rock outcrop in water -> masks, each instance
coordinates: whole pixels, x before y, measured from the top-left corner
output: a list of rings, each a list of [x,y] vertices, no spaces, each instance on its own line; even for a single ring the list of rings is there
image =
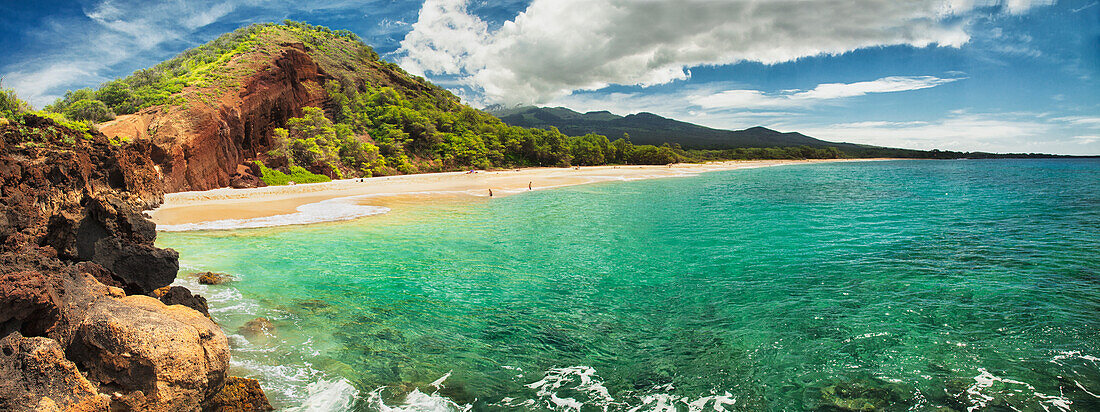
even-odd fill
[[[162,202],[161,178],[152,159],[159,149],[149,144],[112,145],[102,133],[74,131],[45,118],[25,114],[21,123],[0,125],[0,337],[0,410],[194,410],[216,408],[214,398],[224,387],[229,358],[227,337],[208,317],[186,306],[170,305],[145,295],[172,282],[178,268],[177,253],[154,247],[155,227],[141,212]]]

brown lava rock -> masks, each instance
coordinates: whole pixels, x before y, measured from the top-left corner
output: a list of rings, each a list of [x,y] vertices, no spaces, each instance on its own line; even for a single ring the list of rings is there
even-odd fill
[[[210,316],[207,301],[204,297],[196,294],[192,294],[187,288],[179,286],[169,286],[158,289],[153,292],[153,296],[157,298],[166,305],[182,305],[194,309],[209,318]]]
[[[207,317],[190,307],[166,304],[145,294],[170,285],[179,269],[176,251],[154,247],[155,227],[141,212],[162,202],[161,175],[151,158],[164,155],[146,141],[114,146],[101,133],[71,130],[46,118],[25,114],[20,122],[0,125],[0,410],[52,410],[97,411],[116,410],[197,411],[223,387],[229,362],[229,344],[223,331]],[[180,304],[192,297],[191,307],[200,300],[185,289],[168,288],[161,297]]]
[[[218,285],[222,284],[227,283],[233,280],[230,276],[225,274],[212,272],[206,272],[198,274],[198,283],[206,285]]]
[[[228,376],[221,390],[211,398],[207,405],[203,408],[204,412],[264,412],[274,410],[260,386],[258,381],[254,379]]]

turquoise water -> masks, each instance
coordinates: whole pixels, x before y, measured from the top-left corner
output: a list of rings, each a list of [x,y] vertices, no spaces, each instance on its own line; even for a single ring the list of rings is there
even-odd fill
[[[232,337],[235,373],[258,378],[280,408],[367,410],[817,410],[884,408],[888,410],[1100,410],[1100,160],[966,160],[835,163],[715,172],[689,177],[577,186],[501,198],[395,205],[389,213],[348,222],[277,228],[160,234],[158,244],[179,250],[183,267],[179,281],[210,297],[214,317]],[[228,272],[240,280],[225,286],[198,286],[190,273],[200,270]],[[237,328],[258,316],[273,321],[271,334],[242,334]]]

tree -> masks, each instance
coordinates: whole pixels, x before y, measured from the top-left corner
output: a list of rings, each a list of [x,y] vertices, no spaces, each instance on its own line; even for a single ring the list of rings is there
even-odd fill
[[[56,100],[52,104],[45,106],[44,110],[49,112],[60,113],[65,113],[66,109],[73,104],[79,101],[86,100],[95,100],[94,90],[85,87],[84,89],[72,90],[67,91],[63,97]]]
[[[617,163],[626,163],[628,157],[633,150],[633,145],[629,140],[629,135],[624,132],[624,138],[618,139],[611,143],[613,150],[612,160]]]
[[[315,107],[304,107],[303,112],[303,117],[288,119],[286,128],[288,136],[290,160],[294,163],[310,167],[323,162],[334,168],[339,165],[339,158],[336,146],[337,141],[336,130],[332,122],[324,116],[323,110]]]
[[[106,104],[113,112],[121,114],[128,114],[136,112],[139,104],[134,98],[131,87],[127,84],[119,80],[115,80],[105,84],[98,90],[94,94],[96,99]]]
[[[30,110],[30,106],[25,102],[18,98],[14,90],[10,89],[6,89],[2,87],[2,78],[0,78],[0,116],[7,117],[12,117],[17,114]]]
[[[83,99],[73,103],[64,109],[63,114],[71,120],[83,121],[102,122],[114,119],[114,115],[106,105],[101,101],[97,100]]]

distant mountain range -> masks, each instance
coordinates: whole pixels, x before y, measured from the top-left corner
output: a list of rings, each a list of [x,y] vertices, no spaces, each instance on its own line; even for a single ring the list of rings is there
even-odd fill
[[[678,144],[685,149],[722,149],[807,146],[815,148],[835,147],[850,157],[865,158],[879,157],[912,158],[1044,158],[1072,156],[1027,153],[1007,153],[963,152],[934,150],[930,151],[895,148],[821,140],[796,132],[785,133],[759,126],[741,130],[721,130],[672,119],[646,112],[622,116],[606,111],[595,111],[580,113],[564,107],[544,107],[526,106],[510,108],[495,105],[483,109],[511,126],[547,129],[554,127],[566,135],[577,136],[593,133],[606,136],[613,141],[628,133],[633,144]]]
[[[825,141],[795,132],[784,133],[758,126],[742,130],[720,130],[664,117],[646,112],[622,116],[605,111],[596,111],[581,113],[562,107],[538,107],[530,106],[507,109],[498,106],[485,109],[509,125],[547,129],[554,126],[567,135],[581,135],[592,133],[604,135],[613,140],[628,134],[632,143],[660,145],[666,143],[677,143],[686,149],[723,149],[743,147],[775,147],[808,146],[817,148],[836,147],[843,149],[866,148],[870,146]]]

